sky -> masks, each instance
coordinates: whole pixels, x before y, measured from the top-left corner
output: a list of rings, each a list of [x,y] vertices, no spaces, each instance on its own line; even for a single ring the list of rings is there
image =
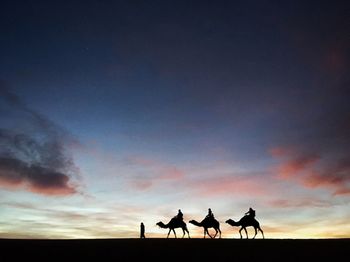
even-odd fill
[[[203,237],[202,229],[188,223],[191,218],[201,222],[210,207],[221,226],[224,238],[239,238],[238,230],[225,223],[227,219],[239,220],[250,207],[256,210],[256,216],[267,238],[350,238],[350,69],[350,6],[348,1],[81,1],[15,1],[1,2],[0,16],[0,238],[138,238],[141,221],[145,224],[146,237],[166,237],[167,231],[155,225],[160,221],[166,223],[181,209],[192,237]]]

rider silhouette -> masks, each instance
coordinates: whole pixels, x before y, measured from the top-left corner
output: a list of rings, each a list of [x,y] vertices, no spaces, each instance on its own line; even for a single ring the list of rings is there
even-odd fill
[[[255,218],[255,210],[254,210],[250,207],[248,211],[248,212],[245,213],[245,215],[250,217],[251,218]]]
[[[183,220],[183,214],[179,208],[177,216],[174,217],[178,218],[176,219]]]
[[[214,217],[214,214],[212,213],[211,208],[208,209],[208,213],[206,217],[206,218],[211,219],[215,218]]]

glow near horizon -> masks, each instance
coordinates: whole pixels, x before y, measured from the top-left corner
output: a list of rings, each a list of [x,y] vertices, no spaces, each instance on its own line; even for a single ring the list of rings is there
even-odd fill
[[[253,206],[257,211],[257,218],[260,222],[267,238],[316,238],[349,237],[350,229],[344,218],[348,215],[347,207],[348,203],[340,197],[330,200],[321,196],[327,192],[317,189],[310,193],[297,184],[283,181],[275,177],[256,181],[254,176],[251,184],[245,182],[241,185],[246,187],[241,190],[230,185],[232,191],[225,188],[220,191],[220,184],[212,187],[210,178],[207,185],[193,189],[192,178],[196,181],[200,173],[200,179],[203,183],[203,174],[218,173],[227,174],[233,168],[231,164],[221,162],[217,165],[205,164],[202,172],[200,168],[179,168],[185,173],[185,177],[155,180],[153,185],[149,188],[139,188],[132,185],[133,179],[129,180],[127,175],[117,176],[114,170],[132,170],[132,165],[136,165],[136,172],[143,166],[145,174],[149,174],[147,169],[151,167],[153,172],[161,172],[174,166],[167,167],[161,166],[158,162],[134,157],[136,162],[130,163],[131,159],[121,159],[112,154],[107,161],[105,152],[99,156],[102,152],[93,151],[94,158],[90,158],[90,163],[85,170],[82,162],[86,155],[77,162],[85,179],[86,186],[84,195],[57,197],[48,197],[20,191],[2,191],[2,195],[7,194],[2,203],[2,222],[0,228],[0,237],[19,238],[137,238],[139,234],[139,225],[142,220],[146,224],[146,237],[165,237],[169,230],[158,228],[155,224],[159,221],[166,223],[176,214],[178,208],[182,209],[192,237],[203,237],[203,230],[188,223],[191,218],[200,221],[206,214],[207,208],[211,207],[216,217],[221,222],[222,238],[239,238],[238,227],[234,228],[224,223],[229,217],[237,221],[249,207]],[[289,204],[292,206],[279,206],[278,202],[281,198],[280,193],[272,193],[272,190],[278,188],[283,191],[283,199],[287,199],[285,205]],[[105,166],[104,173],[100,172],[97,179],[95,175],[101,168],[93,169],[94,162]],[[321,219],[326,216],[335,220],[331,228],[328,220]],[[262,192],[249,192],[250,186],[254,189],[262,189]],[[182,231],[177,229],[177,236],[182,237]],[[251,227],[248,231],[250,237],[254,235]],[[297,191],[303,196],[298,198]],[[84,154],[91,155],[86,150]],[[262,188],[267,185],[266,191]],[[213,188],[218,191],[211,192]],[[236,178],[241,179],[240,174]],[[191,186],[185,185],[191,182]],[[190,182],[186,182],[187,177]],[[28,223],[32,226],[27,227]]]

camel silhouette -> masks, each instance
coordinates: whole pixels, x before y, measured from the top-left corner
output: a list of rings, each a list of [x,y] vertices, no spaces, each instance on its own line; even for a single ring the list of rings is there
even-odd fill
[[[254,235],[253,239],[255,238],[257,234],[257,230],[259,230],[264,238],[264,234],[263,231],[260,226],[259,222],[254,218],[252,218],[248,216],[244,216],[237,222],[231,219],[229,219],[225,222],[232,226],[241,226],[241,228],[239,231],[241,240],[242,238],[241,230],[242,232],[243,228],[245,232],[248,240],[248,234],[246,228],[251,226],[254,227],[255,231],[255,235]]]
[[[161,228],[169,228],[169,233],[168,231],[167,238],[168,238],[171,231],[173,231],[175,238],[177,238],[176,233],[174,229],[177,228],[182,228],[183,232],[183,236],[182,237],[183,239],[187,231],[187,233],[189,238],[190,238],[189,231],[188,231],[186,223],[182,220],[180,220],[175,217],[176,218],[172,218],[168,224],[165,224],[162,222],[161,221],[156,224],[157,225]]]
[[[221,238],[221,236],[220,223],[214,218],[206,218],[200,222],[198,222],[195,220],[191,220],[188,222],[194,225],[199,227],[203,227],[204,229],[204,239],[206,236],[207,233],[211,239],[216,237],[219,232],[219,238]],[[208,231],[208,228],[214,228],[216,232],[214,236],[214,237],[211,236]]]

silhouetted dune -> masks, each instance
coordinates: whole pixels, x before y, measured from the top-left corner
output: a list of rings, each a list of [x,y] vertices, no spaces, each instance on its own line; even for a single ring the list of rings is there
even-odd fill
[[[280,261],[324,261],[328,259],[334,260],[346,258],[350,243],[350,239],[334,239],[300,240],[260,239],[252,240],[224,239],[111,239],[81,240],[14,240],[0,239],[0,245],[1,249],[0,256],[2,262],[22,260],[32,261],[70,261],[74,260],[79,261],[88,260],[97,261],[135,261],[135,259],[141,259],[145,261],[188,261],[191,259],[198,261]]]

